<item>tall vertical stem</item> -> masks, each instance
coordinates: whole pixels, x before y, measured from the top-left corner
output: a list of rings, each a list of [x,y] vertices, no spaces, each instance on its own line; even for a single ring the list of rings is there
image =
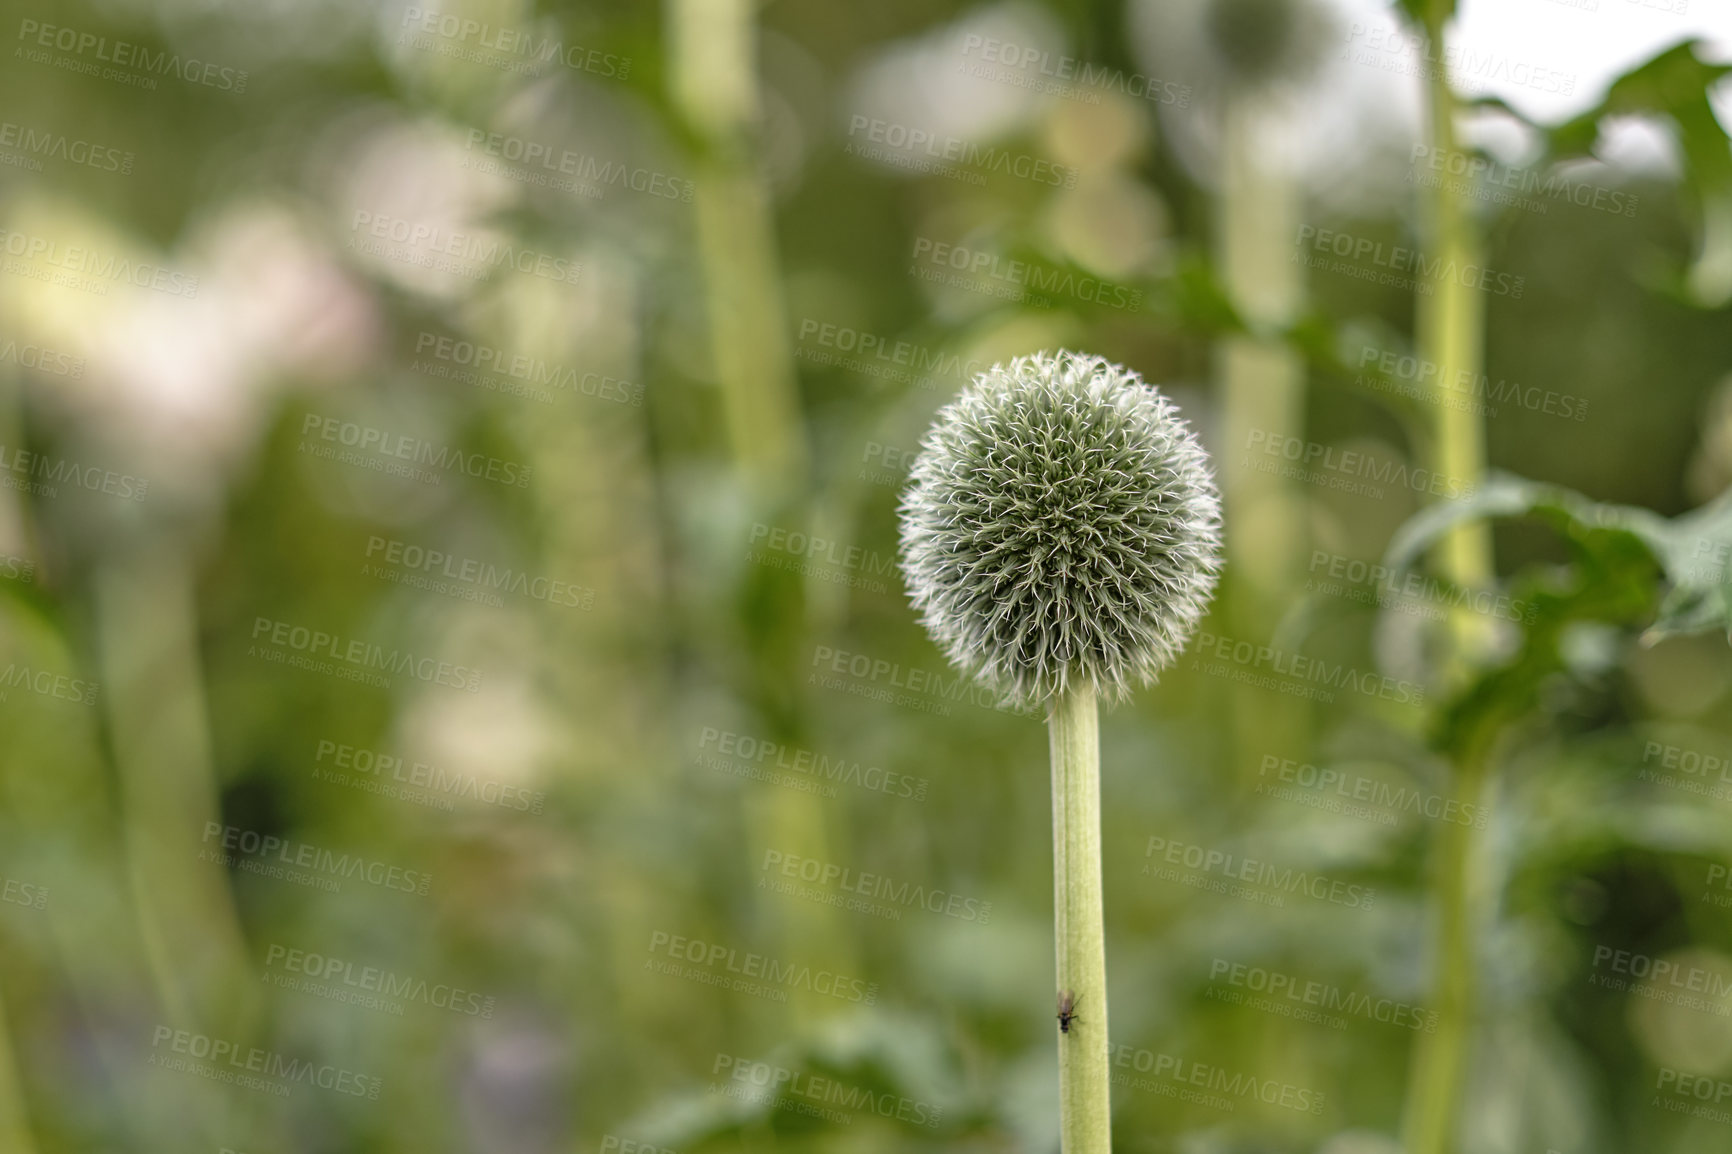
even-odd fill
[[[670,0],[672,96],[701,142],[695,175],[694,216],[715,371],[721,388],[724,416],[735,458],[752,484],[765,494],[776,495],[797,491],[807,468],[771,212],[770,196],[755,148],[760,108],[756,63],[756,0]]]
[[[1225,336],[1217,346],[1216,360],[1227,450],[1219,458],[1228,523],[1236,528],[1226,538],[1229,610],[1237,628],[1257,638],[1271,639],[1300,579],[1307,534],[1303,507],[1282,474],[1259,470],[1244,445],[1285,442],[1303,434],[1305,372],[1299,358],[1280,333],[1297,315],[1303,293],[1303,265],[1294,259],[1294,240],[1302,212],[1294,180],[1266,145],[1266,112],[1255,93],[1230,92],[1223,111],[1222,179],[1217,249],[1224,286],[1252,332]],[[1247,685],[1234,686],[1236,761],[1249,778],[1260,754],[1274,748],[1304,748],[1308,716],[1304,701]]]
[[[22,1086],[12,1048],[8,1025],[4,1009],[4,1000],[0,998],[0,1148],[20,1154],[35,1154],[36,1147],[31,1134]]]
[[[1476,382],[1483,369],[1484,296],[1466,270],[1483,267],[1480,239],[1463,201],[1449,182],[1441,181],[1421,193],[1421,215],[1433,259],[1417,309],[1416,328],[1422,358],[1438,366],[1435,388],[1439,389],[1435,451],[1435,469],[1462,485],[1479,485],[1486,467],[1482,417],[1470,407],[1449,404],[1451,386]],[[1486,522],[1458,524],[1443,538],[1439,561],[1449,579],[1462,586],[1483,587],[1493,576],[1491,536]],[[1429,81],[1429,115],[1432,147],[1452,156],[1458,149],[1454,120],[1457,108],[1443,53],[1443,13],[1437,12],[1427,29],[1435,58]],[[1487,620],[1462,606],[1451,617],[1454,645],[1452,677],[1459,678],[1485,636]]]
[[[198,856],[221,817],[197,649],[196,598],[185,560],[168,544],[131,547],[98,565],[95,583],[96,631],[125,824],[125,848],[147,956],[170,1021],[247,1035],[257,1003],[254,984],[246,980],[248,954],[224,868]]]
[[[1265,118],[1255,97],[1237,92],[1228,98],[1223,117],[1222,183],[1217,248],[1223,282],[1233,304],[1252,331],[1224,337],[1217,348],[1217,372],[1230,439],[1220,461],[1231,524],[1250,529],[1229,535],[1226,544],[1241,619],[1258,630],[1272,630],[1303,562],[1304,529],[1290,485],[1284,476],[1251,467],[1249,455],[1239,451],[1256,430],[1273,437],[1297,436],[1303,429],[1304,367],[1280,331],[1293,322],[1303,295],[1303,265],[1294,259],[1294,240],[1301,217],[1298,189],[1258,135]]]
[[[1452,826],[1440,836],[1433,863],[1436,916],[1432,939],[1433,998],[1439,1017],[1436,1032],[1422,1038],[1411,1069],[1405,1127],[1407,1154],[1448,1154],[1456,1148],[1460,1105],[1477,1015],[1477,980],[1482,894],[1474,882],[1477,840],[1471,827]],[[1438,406],[1434,456],[1436,470],[1464,485],[1479,485],[1485,469],[1484,431],[1478,413],[1446,403],[1452,384],[1477,380],[1483,365],[1484,297],[1465,270],[1482,265],[1480,242],[1464,201],[1447,181],[1423,189],[1420,208],[1433,263],[1417,308],[1416,326],[1421,358],[1437,365]],[[1433,0],[1426,13],[1425,30],[1430,47],[1429,112],[1431,146],[1451,156],[1457,149],[1454,119],[1457,108],[1442,47],[1450,6],[1443,0]],[[1455,526],[1441,544],[1437,563],[1448,580],[1463,587],[1484,588],[1494,574],[1490,528],[1480,522]],[[1462,606],[1450,616],[1451,651],[1445,679],[1452,685],[1464,683],[1483,644],[1489,622]],[[1459,799],[1476,806],[1492,784],[1489,751],[1479,750],[1457,759],[1454,788]]]
[[[1461,1096],[1473,1034],[1478,982],[1479,911],[1483,906],[1482,886],[1476,883],[1479,839],[1472,825],[1451,824],[1441,833],[1434,862],[1434,892],[1437,910],[1433,955],[1435,972],[1432,1001],[1438,1016],[1436,1032],[1424,1036],[1411,1073],[1404,1145],[1409,1154],[1445,1154],[1456,1149]],[[1489,784],[1485,758],[1476,755],[1457,768],[1456,793],[1468,805],[1481,806]]]
[[[1066,690],[1054,704],[1049,720],[1053,796],[1056,961],[1059,996],[1069,995],[1076,1017],[1058,1034],[1062,1154],[1107,1154],[1110,1150],[1110,1101],[1101,852],[1098,717],[1095,689],[1086,685]]]
[[[671,96],[697,139],[694,216],[711,355],[734,460],[744,488],[757,506],[791,518],[790,506],[802,500],[810,469],[787,323],[771,193],[759,155],[761,100],[757,63],[757,0],[668,0]],[[814,794],[773,788],[746,801],[744,819],[755,845],[832,861],[845,853],[845,828]],[[766,673],[753,688],[769,735],[791,745],[801,743],[797,699],[787,692],[802,680],[788,659],[787,637],[804,637],[810,627],[803,602],[789,598],[776,604],[777,621],[757,628],[744,642],[757,652],[756,668]],[[781,920],[782,947],[795,956],[825,960],[839,971],[852,971],[854,937],[842,912],[826,905],[787,912]],[[808,1014],[812,998],[796,1005],[796,1016]]]

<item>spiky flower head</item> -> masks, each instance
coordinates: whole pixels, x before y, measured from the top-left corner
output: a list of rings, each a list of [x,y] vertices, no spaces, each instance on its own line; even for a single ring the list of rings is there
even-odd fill
[[[1205,451],[1166,397],[1131,371],[1096,357],[1063,351],[1020,358],[983,373],[940,413],[923,443],[900,507],[900,559],[914,608],[951,661],[1019,707],[1043,703],[1080,681],[1113,700],[1155,679],[1181,653],[1213,593],[1219,569],[1220,503]]]

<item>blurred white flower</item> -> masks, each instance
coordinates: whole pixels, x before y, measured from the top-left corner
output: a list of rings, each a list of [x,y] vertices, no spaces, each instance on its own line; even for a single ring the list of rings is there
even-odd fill
[[[971,75],[970,66],[987,64],[982,55],[988,45],[1009,46],[1019,60],[1030,54],[1063,55],[1063,33],[1049,13],[1036,6],[1014,2],[973,9],[955,21],[916,38],[892,43],[858,72],[848,87],[841,116],[845,125],[854,115],[931,133],[938,140],[953,138],[976,143],[1004,136],[1026,127],[1054,97],[1014,80],[1040,79],[1038,72],[1008,65],[998,70],[1003,77]]]
[[[144,475],[150,482],[152,502],[210,504],[219,500],[229,474],[251,455],[278,392],[291,384],[338,380],[365,363],[378,339],[379,324],[372,298],[334,260],[307,213],[283,201],[255,200],[229,204],[200,223],[181,246],[167,255],[156,254],[104,222],[67,211],[21,206],[13,222],[26,231],[55,238],[69,253],[74,246],[145,269],[156,268],[179,277],[187,295],[174,295],[115,280],[102,295],[61,289],[36,292],[31,306],[14,314],[34,337],[78,351],[87,360],[83,378],[35,392],[41,415],[61,426],[71,452],[93,456],[91,462]]]
[[[1288,0],[1306,15],[1294,20],[1293,60],[1269,71],[1268,81],[1249,89],[1217,43],[1225,31],[1213,22],[1218,0],[1132,0],[1129,15],[1133,49],[1150,73],[1190,86],[1195,99],[1158,106],[1169,143],[1195,179],[1209,188],[1218,184],[1223,106],[1230,91],[1242,92],[1259,103],[1254,152],[1271,168],[1287,172],[1341,211],[1373,211],[1411,198],[1404,181],[1411,143],[1420,137],[1422,84],[1417,77],[1343,59],[1349,36],[1396,35],[1401,27],[1392,10],[1375,0]]]
[[[335,177],[333,230],[352,260],[373,275],[417,294],[450,301],[472,294],[484,280],[501,272],[488,255],[514,240],[508,232],[489,223],[496,213],[517,201],[518,186],[491,166],[510,163],[479,148],[466,147],[467,136],[457,128],[438,121],[405,122],[391,119],[369,126],[347,144]]]

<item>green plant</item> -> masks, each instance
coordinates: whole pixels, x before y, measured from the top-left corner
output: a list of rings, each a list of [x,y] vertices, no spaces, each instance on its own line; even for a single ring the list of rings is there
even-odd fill
[[[1221,528],[1219,502],[1205,452],[1165,398],[1133,373],[1095,357],[1062,352],[1021,358],[983,374],[943,411],[926,439],[901,506],[901,556],[913,603],[949,659],[1015,706],[1047,706],[1052,758],[1061,1123],[1066,1154],[1090,1154],[1111,1149],[1104,932],[1102,915],[1097,697],[1123,698],[1133,686],[1150,684],[1181,653],[1216,587]]]

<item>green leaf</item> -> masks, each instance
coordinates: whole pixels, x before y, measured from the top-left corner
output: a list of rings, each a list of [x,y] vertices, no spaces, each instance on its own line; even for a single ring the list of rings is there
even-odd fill
[[[1454,14],[1456,7],[1455,0],[1396,0],[1396,7],[1410,20],[1424,29],[1432,30],[1441,29]]]
[[[1732,145],[1709,100],[1711,91],[1732,69],[1732,65],[1713,63],[1701,58],[1702,41],[1691,39],[1675,45],[1615,80],[1598,106],[1547,132],[1549,160],[1556,161],[1591,155],[1607,118],[1636,115],[1661,116],[1676,124],[1685,170],[1685,184],[1697,201],[1702,239],[1689,279],[1689,295],[1699,304],[1713,308],[1732,297]]]
[[[1638,539],[1659,564],[1670,587],[1643,639],[1649,644],[1669,636],[1722,629],[1732,636],[1732,490],[1704,507],[1670,520],[1644,508],[1595,502],[1572,490],[1495,471],[1472,497],[1429,506],[1408,520],[1394,535],[1386,552],[1386,564],[1397,571],[1413,567],[1419,555],[1456,525],[1483,519],[1545,515],[1582,529],[1618,530]]]
[[[1681,143],[1688,162],[1704,178],[1721,188],[1732,186],[1732,151],[1728,150],[1727,136],[1714,114],[1709,97],[1714,86],[1732,70],[1732,65],[1707,62],[1698,53],[1704,42],[1692,39],[1676,44],[1615,80],[1599,105],[1548,131],[1549,153],[1553,161],[1591,155],[1604,121],[1615,116],[1660,115],[1674,119],[1681,131]]]

